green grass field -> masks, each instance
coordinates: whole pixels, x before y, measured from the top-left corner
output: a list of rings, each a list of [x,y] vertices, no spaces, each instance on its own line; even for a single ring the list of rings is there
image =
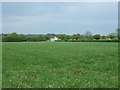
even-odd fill
[[[3,67],[2,72],[3,76],[3,80],[2,82],[3,88],[117,88],[118,86],[118,44],[116,43],[104,43],[90,42],[59,42],[4,42],[2,48],[3,49],[2,54],[2,63]]]
[[[2,43],[0,41],[0,89],[2,89]]]

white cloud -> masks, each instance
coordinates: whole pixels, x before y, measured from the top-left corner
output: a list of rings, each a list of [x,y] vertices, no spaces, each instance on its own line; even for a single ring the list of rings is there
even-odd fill
[[[99,24],[97,25],[104,24],[114,24],[118,22],[114,20],[108,20],[103,22],[103,20],[98,18],[96,21],[96,19],[86,18],[86,19],[81,17],[80,19],[75,18],[77,19],[71,18],[65,19],[64,17],[62,18],[58,18],[62,16],[61,15],[56,13],[57,14],[53,13],[55,14],[50,13],[52,14],[48,14],[36,16],[14,16],[5,18],[5,21],[3,23],[3,27],[19,27],[17,28],[22,27],[26,27],[39,26],[41,24],[45,24],[50,23],[48,24],[55,23],[62,23],[60,24],[71,23],[76,24],[78,23],[82,25],[90,25]]]
[[[28,32],[33,32],[36,30],[47,30],[45,31],[53,30],[53,32],[58,29],[58,31],[60,27],[61,28],[64,30],[65,30],[64,28],[74,27],[79,26],[82,28],[84,28],[84,26],[89,27],[96,27],[96,28],[101,26],[102,27],[113,26],[118,23],[117,22],[116,19],[117,15],[116,11],[117,11],[117,6],[116,6],[116,10],[115,8],[115,3],[113,4],[110,3],[110,4],[105,3],[99,4],[88,3],[90,5],[86,5],[86,3],[82,5],[81,3],[77,4],[76,3],[66,4],[67,3],[58,4],[58,7],[55,3],[53,4],[55,5],[51,4],[44,6],[44,4],[39,7],[40,6],[34,6],[33,4],[33,8],[31,5],[31,8],[27,9],[28,7],[24,10],[24,8],[21,8],[21,11],[25,11],[25,13],[21,14],[21,12],[15,13],[14,15],[15,10],[10,16],[9,13],[4,17],[3,22],[4,30],[9,32],[10,30],[11,32],[14,30],[32,30]],[[115,14],[113,10],[115,10]],[[116,5],[118,4],[116,2]],[[113,5],[114,5],[114,6],[110,6]]]

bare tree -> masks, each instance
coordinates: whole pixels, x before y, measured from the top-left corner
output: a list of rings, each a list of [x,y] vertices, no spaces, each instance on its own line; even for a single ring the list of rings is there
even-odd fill
[[[90,31],[86,31],[84,35],[85,39],[88,40],[92,40],[93,38],[92,33]]]

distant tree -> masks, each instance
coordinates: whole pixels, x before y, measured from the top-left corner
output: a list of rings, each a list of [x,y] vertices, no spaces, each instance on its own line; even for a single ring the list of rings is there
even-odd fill
[[[39,37],[37,36],[35,37],[31,37],[30,36],[29,41],[34,41],[32,42],[39,41]]]
[[[106,39],[108,37],[104,36],[100,36],[103,38],[101,39]]]
[[[45,41],[48,40],[50,40],[50,36],[45,35],[44,37],[43,37]]]
[[[116,31],[117,37],[120,41],[120,31],[119,27]]]
[[[11,37],[17,37],[19,35],[15,32],[12,33],[8,35]]]
[[[2,33],[0,33],[0,43],[2,40]]]
[[[18,34],[14,32],[10,34],[3,34],[2,39],[2,41],[11,42],[17,42],[26,41],[26,38],[24,34],[22,34],[18,35]]]
[[[73,37],[73,35],[69,35],[69,39],[71,40],[75,39]]]
[[[81,35],[81,39],[84,40],[85,38],[85,36],[83,35]]]
[[[71,36],[70,35],[66,35],[65,38],[66,40],[70,40],[71,38]]]
[[[94,39],[99,40],[101,36],[100,34],[96,34],[95,36],[94,34]]]
[[[115,33],[110,33],[110,35],[109,33],[107,37],[111,39],[115,39],[116,35]]]
[[[6,40],[9,42],[17,42],[21,41],[20,38],[19,38],[17,33],[15,32],[12,33],[7,36],[9,37],[6,37]]]
[[[65,34],[61,34],[57,36],[59,39],[64,40],[66,39],[66,35]]]
[[[80,39],[81,35],[79,34],[74,34],[73,37],[73,39],[77,39],[76,40]]]
[[[89,31],[87,31],[84,35],[85,39],[89,40],[93,39],[92,33]]]
[[[27,39],[27,37],[23,34],[19,34],[18,37],[21,41],[26,41]]]
[[[57,35],[55,34],[48,33],[49,34],[45,34],[47,35],[45,36],[54,37]]]

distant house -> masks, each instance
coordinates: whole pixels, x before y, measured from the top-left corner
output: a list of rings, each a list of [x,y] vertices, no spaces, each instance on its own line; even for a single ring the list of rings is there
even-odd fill
[[[106,40],[113,40],[111,38],[107,38]]]
[[[55,37],[51,37],[50,40],[51,41],[59,40],[56,36]]]

